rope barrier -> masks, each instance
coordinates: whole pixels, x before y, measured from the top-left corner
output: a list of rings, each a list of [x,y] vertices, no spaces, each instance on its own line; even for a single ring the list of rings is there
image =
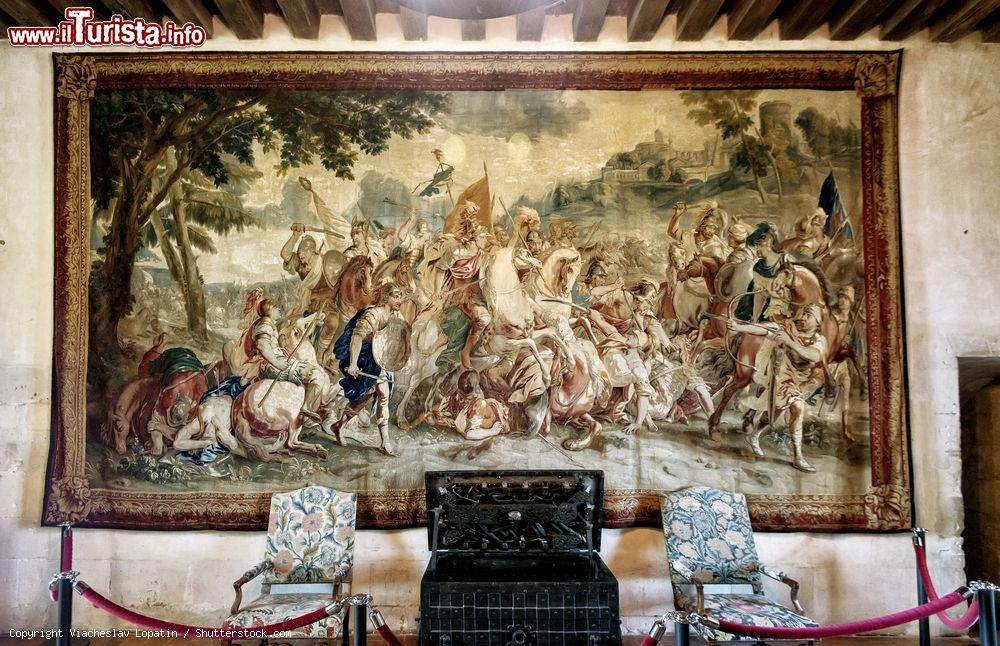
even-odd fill
[[[979,606],[975,599],[961,618],[953,619],[944,612],[973,597],[982,590],[996,591],[998,586],[980,581],[969,585],[973,588],[961,587],[943,597],[938,598],[927,567],[926,553],[922,541],[913,540],[920,579],[930,601],[913,608],[876,618],[841,624],[799,628],[756,626],[737,623],[686,612],[671,612],[656,620],[648,635],[643,639],[642,646],[656,646],[665,631],[665,622],[671,621],[683,628],[685,641],[689,625],[701,624],[738,635],[762,639],[814,639],[849,635],[889,628],[936,615],[948,626],[957,630],[964,630],[975,624],[979,617]],[[333,600],[322,608],[282,622],[249,628],[201,627],[160,620],[133,611],[116,604],[77,579],[78,573],[72,570],[72,553],[73,545],[71,528],[63,529],[60,563],[62,571],[56,574],[50,584],[52,600],[58,600],[57,589],[67,579],[75,591],[97,608],[123,620],[150,629],[180,633],[202,638],[231,639],[257,639],[276,633],[293,630],[314,623],[339,612],[349,605],[368,607],[370,620],[386,646],[404,646],[385,622],[381,612],[372,606],[372,595],[358,594]]]
[[[967,588],[963,587],[940,598],[910,609],[871,619],[840,624],[822,626],[797,628],[752,626],[723,620],[701,619],[702,623],[722,630],[729,633],[756,638],[787,639],[815,639],[851,635],[864,632],[869,632],[897,626],[942,612],[965,601],[972,592]]]
[[[386,623],[381,613],[377,609],[372,609],[369,614],[370,619],[386,646],[403,646],[402,642],[393,632]]]
[[[53,601],[60,601],[58,591],[60,582],[68,580],[73,589],[95,607],[129,623],[154,630],[181,633],[186,637],[208,638],[229,640],[250,639],[259,639],[272,634],[296,629],[311,624],[338,613],[347,606],[368,606],[370,620],[387,646],[404,646],[386,623],[380,611],[372,605],[372,596],[368,594],[357,594],[332,600],[324,607],[285,621],[250,628],[202,627],[166,621],[147,616],[128,609],[110,600],[93,589],[82,580],[77,580],[79,573],[72,570],[73,537],[71,528],[67,523],[63,528],[60,561],[61,571],[53,576],[48,589]],[[60,610],[69,600],[70,594],[60,605]]]
[[[73,552],[73,541],[71,528],[63,533],[61,538],[60,569],[64,572],[72,570]]]
[[[242,639],[258,639],[273,634],[293,630],[314,623],[339,612],[347,605],[371,605],[371,595],[360,594],[333,600],[324,607],[285,621],[250,628],[206,627],[195,626],[156,619],[128,609],[108,599],[91,588],[84,581],[77,581],[73,588],[86,600],[96,607],[118,618],[133,624],[154,630],[181,633],[188,637],[235,640]],[[385,622],[381,612],[374,608],[370,608],[369,616],[378,633],[387,646],[404,646]]]
[[[971,604],[965,613],[957,619],[953,619],[943,611],[937,614],[938,619],[946,626],[954,630],[964,631],[970,628],[979,620],[979,612],[978,601],[973,597]],[[939,599],[929,572],[926,557],[926,550],[923,544],[914,540],[914,549],[919,573],[928,597],[931,601]]]
[[[225,639],[257,639],[274,633],[292,630],[316,622],[340,611],[344,605],[343,600],[335,600],[326,606],[295,618],[276,623],[249,628],[205,627],[194,626],[161,620],[132,611],[113,602],[91,588],[82,581],[78,581],[73,587],[81,596],[97,608],[125,621],[154,630],[182,633],[186,636],[193,635],[200,638]]]
[[[59,598],[59,586],[58,584],[61,579],[67,579],[74,581],[78,573],[72,570],[73,552],[73,543],[72,526],[68,523],[62,523],[60,551],[60,572],[55,573],[49,583],[49,596],[53,602],[58,602]]]

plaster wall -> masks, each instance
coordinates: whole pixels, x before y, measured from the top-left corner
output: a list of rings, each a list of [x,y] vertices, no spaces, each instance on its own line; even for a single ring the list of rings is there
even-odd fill
[[[1000,355],[1000,253],[1000,222],[993,211],[1000,195],[997,179],[1000,133],[995,91],[1000,47],[975,43],[931,44],[921,36],[905,44],[900,99],[900,147],[911,435],[917,522],[929,529],[931,567],[939,589],[952,589],[963,581],[961,474],[957,356]],[[0,51],[0,285],[0,551],[0,629],[54,627],[55,607],[48,600],[45,587],[57,563],[57,530],[39,528],[48,438],[51,372],[53,252],[53,196],[52,68],[50,50],[2,47]],[[217,624],[230,604],[231,582],[261,557],[263,540],[260,533],[77,531],[75,563],[90,584],[118,602],[165,619]],[[542,43],[518,43],[513,18],[489,21],[486,42],[462,42],[458,24],[431,18],[428,43],[404,42],[396,16],[378,15],[379,41],[352,44],[339,17],[325,17],[318,42],[291,39],[282,22],[269,15],[262,41],[236,41],[218,21],[212,50],[350,50],[740,50],[888,48],[872,36],[853,42],[832,42],[820,34],[802,42],[780,42],[774,23],[754,42],[726,42],[724,20],[700,44],[674,41],[674,17],[669,17],[651,43],[627,44],[624,18],[609,18],[596,44],[573,43],[570,16],[548,17]],[[859,618],[911,605],[915,595],[910,542],[907,534],[872,535],[760,534],[758,544],[765,562],[779,564],[803,584],[803,604],[821,623]],[[427,560],[425,533],[416,530],[358,533],[355,590],[372,592],[391,624],[412,631],[417,613],[419,579]],[[653,528],[605,532],[604,557],[620,580],[625,631],[647,631],[652,616],[671,606],[661,535]],[[84,603],[77,603],[77,626],[98,628],[122,625]]]

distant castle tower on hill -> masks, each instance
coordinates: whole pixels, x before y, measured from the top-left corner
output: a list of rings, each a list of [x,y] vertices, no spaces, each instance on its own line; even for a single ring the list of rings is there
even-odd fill
[[[787,140],[791,143],[794,133],[792,129],[791,106],[788,102],[775,100],[762,103],[759,108],[760,127],[761,135],[765,137],[775,129],[779,129],[783,131]]]
[[[647,179],[647,167],[666,162],[671,169],[682,168],[688,177],[706,180],[713,175],[728,170],[732,146],[720,145],[718,136],[707,139],[700,150],[681,150],[674,147],[671,139],[658,127],[653,133],[652,141],[644,141],[637,144],[632,152],[635,162],[634,167],[623,167],[613,156],[601,170],[601,180],[606,182],[625,183],[643,181]]]

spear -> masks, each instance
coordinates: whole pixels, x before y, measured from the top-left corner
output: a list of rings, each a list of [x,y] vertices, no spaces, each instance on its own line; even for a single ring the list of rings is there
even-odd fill
[[[322,233],[333,236],[340,239],[346,240],[345,236],[335,231],[326,228],[311,226],[303,226],[303,230],[310,232]]]
[[[258,404],[258,407],[262,406],[272,391],[282,374],[290,370],[292,358],[305,340],[310,334],[319,317],[315,315],[306,327],[306,329],[293,349],[288,355],[289,363],[289,367],[279,372],[277,377],[273,379],[266,392]],[[322,314],[326,306],[325,301],[321,306],[318,314]]]

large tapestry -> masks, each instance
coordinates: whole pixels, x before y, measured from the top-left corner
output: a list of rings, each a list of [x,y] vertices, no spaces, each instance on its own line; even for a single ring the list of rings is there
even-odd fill
[[[429,469],[583,468],[604,470],[609,525],[658,524],[658,491],[701,484],[744,492],[758,530],[890,530],[909,526],[911,515],[904,388],[896,137],[898,52],[804,54],[312,54],[56,55],[56,202],[55,343],[52,436],[43,522],[146,529],[263,528],[270,493],[316,484],[359,493],[359,527],[398,527],[423,522],[423,473]]]

